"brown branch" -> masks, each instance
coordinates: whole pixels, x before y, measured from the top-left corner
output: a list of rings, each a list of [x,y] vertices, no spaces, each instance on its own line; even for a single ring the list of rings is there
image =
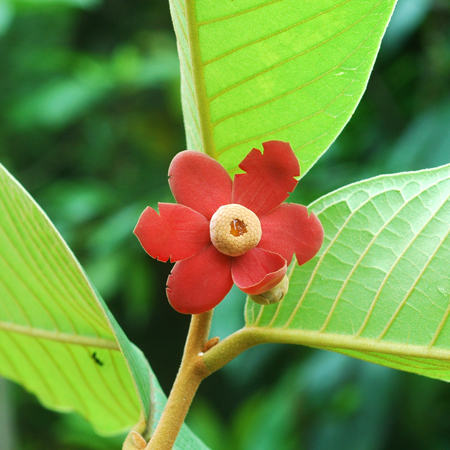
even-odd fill
[[[211,372],[203,362],[203,350],[207,342],[212,318],[213,311],[212,310],[205,313],[192,316],[188,335],[180,368],[160,420],[152,437],[145,450],[170,450],[172,449],[196,392],[202,380],[210,374]]]

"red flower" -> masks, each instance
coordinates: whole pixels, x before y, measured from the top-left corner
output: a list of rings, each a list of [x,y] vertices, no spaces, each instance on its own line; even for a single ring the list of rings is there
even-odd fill
[[[264,154],[255,148],[246,156],[239,166],[245,173],[236,175],[233,182],[227,172],[217,161],[202,153],[194,151],[183,151],[176,155],[169,168],[169,185],[178,204],[159,203],[159,214],[148,206],[142,214],[134,231],[147,253],[158,260],[176,262],[167,282],[167,296],[172,306],[181,313],[198,314],[210,310],[222,301],[234,283],[247,294],[258,295],[271,289],[282,280],[295,253],[300,266],[310,260],[319,250],[323,241],[323,227],[314,214],[309,215],[305,206],[282,203],[295,188],[300,171],[299,164],[289,144],[281,141],[271,141],[263,144]]]

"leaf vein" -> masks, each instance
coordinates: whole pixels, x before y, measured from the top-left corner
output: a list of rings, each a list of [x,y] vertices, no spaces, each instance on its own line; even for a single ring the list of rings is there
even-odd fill
[[[292,29],[304,24],[321,16],[328,13],[333,10],[338,8],[352,0],[346,0],[341,3],[301,21],[295,23],[289,26],[277,31],[270,34],[257,39],[251,42],[244,44],[224,53],[223,54],[208,60],[203,63],[204,66],[208,65],[226,57],[242,49],[250,46],[264,41],[276,36],[284,33]],[[275,1],[270,3],[277,3]],[[204,23],[198,24],[203,25]]]
[[[381,1],[374,6],[363,16],[344,29],[316,45],[298,54],[292,56],[259,72],[224,89],[213,96],[209,97],[209,101],[211,102],[226,93],[240,86],[280,67],[317,49],[341,35],[353,27],[361,21],[374,9],[378,6]],[[359,44],[357,48],[340,63],[331,70],[334,70],[338,67],[352,55],[356,51],[361,48],[371,35],[372,31],[377,27],[378,23],[376,23],[371,32],[367,34],[364,40]],[[320,77],[316,78],[320,80]],[[307,83],[311,85],[311,82]],[[316,79],[312,81],[313,83]]]
[[[393,323],[398,316],[401,310],[406,303],[410,296],[413,291],[419,282],[422,276],[425,271],[430,265],[432,260],[450,234],[450,226],[447,232],[444,237],[436,248],[433,252],[429,257],[427,262],[422,269],[413,284],[408,291],[398,306],[396,310],[387,324],[384,329],[378,337],[377,339],[382,340]],[[445,205],[448,203],[446,202],[442,204],[438,211]]]
[[[323,333],[328,325],[340,299],[351,278],[359,266],[364,257],[366,256],[374,243],[385,229],[396,219],[403,209],[409,206],[409,202],[404,202],[398,210],[393,212],[392,216],[383,225],[373,236],[371,240],[363,251],[343,282],[341,287],[325,321],[320,330]],[[379,196],[384,196],[387,191],[383,191],[371,199],[374,200]],[[425,190],[425,189],[418,192],[410,201],[420,196]],[[381,291],[378,290],[373,303],[374,304]],[[358,331],[357,335],[361,334],[363,327]],[[371,205],[375,206],[376,205],[373,200]],[[394,267],[399,260],[398,258],[394,265]],[[368,317],[370,314],[365,311]],[[409,247],[408,245],[403,255]],[[371,307],[368,311],[372,311]],[[428,222],[423,226],[425,227]]]
[[[372,195],[367,200],[361,204],[354,210],[349,215],[336,234],[330,241],[326,248],[322,252],[320,256],[304,290],[296,306],[286,322],[282,328],[284,329],[289,327],[292,321],[297,313],[303,302],[309,289],[311,286],[317,274],[321,264],[326,256],[328,252],[338,239],[346,226],[356,213],[368,203],[372,201]],[[350,205],[346,202],[350,210]]]
[[[225,16],[199,22],[198,25],[199,27],[213,23],[215,23],[221,21],[228,20],[248,13],[257,10],[261,9],[272,4],[277,3],[282,1],[284,0],[272,0],[267,2],[245,10]]]
[[[108,339],[97,337],[92,337],[76,334],[70,334],[57,331],[53,331],[41,329],[35,327],[31,328],[27,326],[19,325],[2,321],[0,321],[0,329],[11,333],[15,333],[32,337],[70,344],[85,346],[89,346],[101,348],[105,348],[115,350],[119,350],[119,347],[116,341],[112,339]]]

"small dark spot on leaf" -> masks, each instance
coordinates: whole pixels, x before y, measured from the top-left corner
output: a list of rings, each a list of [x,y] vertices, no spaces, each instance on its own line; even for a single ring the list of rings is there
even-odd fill
[[[102,366],[105,364],[97,357],[96,352],[93,352],[91,356],[92,356],[92,358],[95,362],[97,365]]]

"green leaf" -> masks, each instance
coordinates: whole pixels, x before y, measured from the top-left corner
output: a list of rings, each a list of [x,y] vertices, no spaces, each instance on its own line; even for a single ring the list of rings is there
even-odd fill
[[[391,367],[450,381],[450,258],[450,164],[436,169],[379,177],[347,186],[316,201],[309,208],[319,216],[325,231],[325,240],[319,255],[302,267],[293,263],[290,269],[290,291],[278,305],[261,307],[248,300],[246,311],[247,331],[253,331],[258,342],[290,342],[333,350],[352,356]]]
[[[123,430],[137,423],[141,409],[150,414],[150,369],[141,352],[128,341],[100,298],[91,286],[79,264],[47,217],[40,208],[4,167],[0,167],[0,374],[19,383],[36,395],[45,406],[60,411],[75,410],[88,419],[99,432],[111,433]]]
[[[147,419],[147,425],[150,432],[155,428],[166,399],[142,352],[128,340],[96,290],[90,283],[76,259],[46,215],[17,181],[0,164],[0,375],[19,383],[36,395],[46,407],[62,412],[76,411],[90,421],[97,431],[104,434],[116,433],[132,427],[140,420],[141,411]],[[184,425],[174,448],[199,450],[208,448]]]
[[[260,147],[262,142],[273,139],[289,141],[299,159],[303,176],[334,140],[352,115],[364,91],[385,29],[394,7],[396,0],[329,0],[309,1],[287,0],[236,0],[232,1],[212,0],[170,0],[171,11],[178,42],[182,77],[182,98],[188,148],[206,152],[221,162],[229,172],[236,172],[238,164],[253,146]]]

